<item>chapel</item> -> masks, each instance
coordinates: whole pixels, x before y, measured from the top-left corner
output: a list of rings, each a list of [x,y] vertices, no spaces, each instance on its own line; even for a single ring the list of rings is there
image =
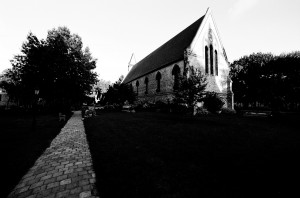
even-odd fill
[[[224,106],[233,110],[233,101],[232,82],[229,76],[229,64],[226,53],[210,8],[208,8],[205,14],[200,18],[178,34],[165,43],[133,66],[132,67],[122,82],[126,84],[130,84],[137,95],[138,100],[145,100],[153,102],[160,101],[172,101],[173,96],[179,75],[183,75],[184,69],[191,66],[205,74],[207,81],[206,91],[218,93],[223,99],[225,103]]]

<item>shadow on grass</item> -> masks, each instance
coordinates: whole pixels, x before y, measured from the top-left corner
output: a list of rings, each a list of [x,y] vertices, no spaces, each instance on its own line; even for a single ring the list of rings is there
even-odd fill
[[[85,119],[85,126],[97,179],[97,185],[101,198],[122,197],[222,197],[250,197],[264,195],[268,197],[284,197],[298,193],[299,163],[297,157],[299,155],[300,135],[296,132],[298,120],[292,123],[287,120],[271,120],[267,118],[247,118],[232,116],[215,116],[193,117],[156,113],[103,113],[96,117]]]
[[[38,115],[36,118],[36,126],[32,126],[33,120],[32,115],[24,114],[20,115],[10,114],[1,114],[0,117],[1,134],[0,132],[1,142],[1,163],[2,167],[1,180],[2,180],[0,197],[6,197],[10,193],[20,180],[34,164],[35,162],[41,155],[50,145],[51,141],[58,135],[61,129],[65,124],[67,122],[58,122],[58,115]]]

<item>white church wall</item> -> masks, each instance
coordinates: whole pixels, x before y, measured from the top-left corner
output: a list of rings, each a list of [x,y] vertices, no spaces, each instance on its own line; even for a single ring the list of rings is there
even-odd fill
[[[195,38],[190,46],[191,54],[189,57],[190,66],[191,65],[198,67],[205,74],[205,46],[213,45],[213,50],[217,50],[218,60],[218,75],[210,75],[210,58],[208,58],[209,66],[209,73],[207,76],[208,85],[207,87],[207,91],[213,91],[221,93],[226,93],[227,91],[229,69],[229,65],[223,52],[223,46],[216,27],[212,16],[210,11],[208,11],[201,26],[198,31]],[[213,59],[215,67],[215,56]],[[209,33],[211,30],[211,34]]]

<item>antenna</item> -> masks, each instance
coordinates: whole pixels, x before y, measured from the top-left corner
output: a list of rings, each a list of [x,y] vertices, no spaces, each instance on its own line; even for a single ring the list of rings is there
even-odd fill
[[[128,71],[130,71],[131,67],[136,64],[136,61],[134,53],[132,53],[130,60],[128,64]],[[134,59],[134,64],[132,64],[132,59]]]

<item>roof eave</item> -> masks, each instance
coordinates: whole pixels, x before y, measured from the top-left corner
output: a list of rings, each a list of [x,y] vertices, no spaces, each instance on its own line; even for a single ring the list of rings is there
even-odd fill
[[[163,65],[164,66],[161,66],[144,74],[140,76],[128,81],[129,82],[123,82],[121,83],[127,84],[132,82],[136,80],[149,74],[159,70],[163,68],[171,65],[177,62],[185,60],[184,59],[183,55],[182,57],[178,59]]]

